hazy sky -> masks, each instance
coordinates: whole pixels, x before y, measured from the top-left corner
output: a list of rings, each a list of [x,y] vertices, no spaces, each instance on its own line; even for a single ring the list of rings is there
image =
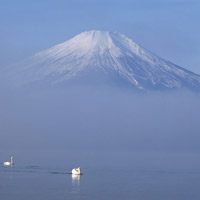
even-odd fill
[[[200,154],[200,148],[199,143],[200,137],[199,133],[200,127],[200,95],[186,91],[164,93],[138,94],[118,89],[114,90],[108,87],[100,89],[83,87],[85,88],[77,88],[67,89],[64,91],[49,90],[24,93],[23,96],[20,92],[9,94],[0,93],[0,134],[1,138],[0,143],[0,159],[7,158],[11,155],[15,155],[17,162],[20,163],[32,162],[33,165],[38,165],[38,159],[43,163],[47,162],[51,163],[57,160],[65,158],[66,166],[83,158],[85,163],[90,163],[89,154],[95,155],[98,152],[155,152]],[[117,161],[118,163],[123,162],[122,156]],[[188,160],[186,160],[184,165],[188,165]],[[82,155],[86,152],[86,158]],[[78,151],[80,155],[75,155]],[[40,160],[41,155],[44,159]],[[70,162],[66,161],[70,158]]]
[[[36,0],[32,1],[22,0],[1,0],[0,3],[0,67],[6,66],[14,62],[19,61],[35,53],[67,40],[79,33],[83,31],[92,29],[101,30],[117,31],[126,35],[134,40],[142,46],[158,55],[171,61],[181,66],[200,74],[200,11],[200,4],[198,0]]]
[[[46,156],[46,152],[52,152],[56,158],[68,152],[81,151],[137,151],[148,152],[152,151],[163,152],[200,152],[199,141],[200,95],[186,92],[172,93],[167,94],[161,93],[150,95],[137,95],[120,90],[116,92],[109,89],[100,91],[94,87],[95,92],[80,88],[76,91],[67,89],[56,92],[41,91],[34,93],[21,91],[7,92],[7,88],[0,91],[0,131],[1,135],[0,146],[0,157],[7,157],[12,154],[24,160],[23,156],[42,154]],[[167,59],[181,66],[200,74],[200,11],[200,2],[193,0],[100,0],[36,0],[32,1],[24,0],[0,0],[0,69],[40,51],[67,40],[85,30],[107,30],[120,32],[131,38],[142,46],[158,55]]]

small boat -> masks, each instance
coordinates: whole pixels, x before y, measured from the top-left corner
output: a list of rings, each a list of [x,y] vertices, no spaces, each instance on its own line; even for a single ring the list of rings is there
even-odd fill
[[[15,158],[12,156],[11,157],[11,161],[9,163],[8,161],[3,163],[4,166],[10,166],[14,165],[13,159]]]
[[[81,168],[79,167],[80,168],[76,168],[72,169],[72,174],[77,175],[81,175]]]

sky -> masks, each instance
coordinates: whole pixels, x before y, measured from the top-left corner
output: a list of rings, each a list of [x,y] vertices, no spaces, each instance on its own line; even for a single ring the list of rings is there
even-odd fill
[[[143,47],[151,51],[161,57],[170,60],[176,64],[194,72],[200,74],[200,28],[199,24],[200,18],[200,2],[197,0],[36,0],[32,1],[22,0],[0,0],[0,67],[3,68],[20,61],[38,52],[63,42],[84,31],[91,30],[115,31],[125,34]]]
[[[90,88],[73,90],[68,89],[61,91],[38,91],[14,91],[1,90],[0,95],[0,157],[9,157],[9,155],[18,155],[23,160],[29,155],[44,155],[48,152],[53,152],[47,156],[54,156],[51,161],[55,159],[60,155],[59,159],[68,152],[81,151],[110,151],[173,152],[200,152],[199,141],[200,95],[184,91],[170,94],[156,93],[143,95],[129,94],[124,91],[113,91],[105,88],[101,91],[95,88],[92,92]],[[1,69],[57,44],[61,43],[86,30],[102,30],[119,32],[126,35],[142,46],[158,55],[192,71],[200,74],[200,25],[200,2],[193,0],[104,0],[99,1],[85,0],[53,0],[36,0],[32,1],[24,0],[0,0],[0,65]]]

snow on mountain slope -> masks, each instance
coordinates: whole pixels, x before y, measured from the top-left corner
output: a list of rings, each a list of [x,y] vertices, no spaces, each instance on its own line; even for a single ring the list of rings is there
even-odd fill
[[[78,80],[83,77],[86,79],[93,76],[105,77],[111,81],[122,81],[130,84],[135,88],[148,90],[151,89],[174,88],[188,87],[197,89],[200,88],[200,76],[182,68],[172,63],[161,58],[142,48],[130,39],[123,35],[115,32],[96,31],[92,31],[84,32],[63,43],[36,54],[24,62],[18,69],[18,74],[20,78],[19,84],[38,83],[47,82],[50,84],[57,84],[65,82],[69,80]]]

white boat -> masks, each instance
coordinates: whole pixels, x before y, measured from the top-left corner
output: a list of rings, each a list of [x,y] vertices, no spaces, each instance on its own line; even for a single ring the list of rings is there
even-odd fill
[[[76,168],[72,169],[72,174],[77,175],[81,175],[81,168],[79,167],[80,168]]]

